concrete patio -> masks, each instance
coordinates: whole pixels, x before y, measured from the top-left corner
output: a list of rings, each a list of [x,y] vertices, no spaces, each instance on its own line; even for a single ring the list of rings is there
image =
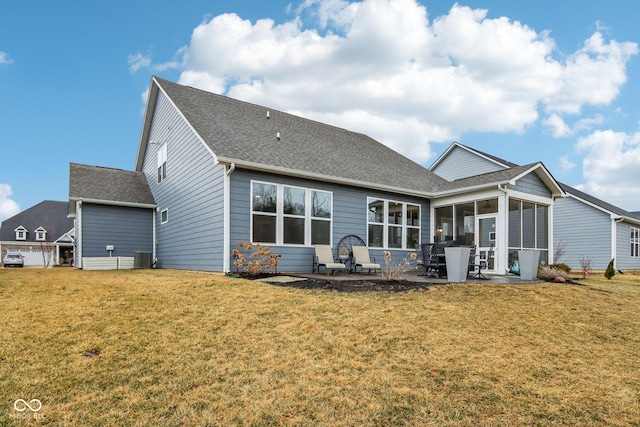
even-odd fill
[[[318,273],[307,273],[291,274],[291,276],[311,278],[322,280],[330,279],[334,281],[349,280],[384,280],[380,272],[370,274],[364,273],[350,273],[340,272],[332,273],[329,271]],[[473,279],[467,278],[465,283],[484,284],[513,284],[536,283],[541,283],[542,280],[529,281],[521,280],[520,276],[512,275],[491,275],[485,274],[488,280],[480,279]],[[437,278],[434,276],[423,276],[423,270],[414,270],[403,273],[402,279],[414,282],[436,284],[445,284],[450,283],[446,277],[442,278]]]

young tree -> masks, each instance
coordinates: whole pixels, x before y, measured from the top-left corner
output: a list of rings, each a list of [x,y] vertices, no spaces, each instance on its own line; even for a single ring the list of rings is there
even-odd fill
[[[616,273],[614,266],[614,259],[612,259],[608,265],[604,275],[609,281]]]

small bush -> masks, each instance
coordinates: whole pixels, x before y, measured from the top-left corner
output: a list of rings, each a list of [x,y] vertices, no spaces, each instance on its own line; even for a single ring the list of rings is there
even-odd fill
[[[561,270],[567,273],[569,273],[571,272],[571,268],[569,265],[562,263],[556,263],[558,264],[553,264],[549,265],[549,268]]]
[[[581,268],[583,275],[583,279],[590,275],[590,271],[592,267],[592,260],[591,258],[586,256],[581,256],[580,261]]]
[[[245,255],[238,249],[233,250],[234,263],[237,272],[243,271],[249,276],[258,276],[266,270],[272,269],[277,272],[278,259],[281,255],[272,254],[270,250],[269,246],[263,246],[260,244],[254,245],[251,243],[238,242],[238,247],[244,249],[249,254]]]
[[[604,275],[609,281],[616,273],[614,266],[614,259],[612,259],[608,265],[608,266],[604,274]]]
[[[417,254],[414,252],[409,254],[409,256],[402,259],[402,261],[398,263],[394,263],[390,252],[384,250],[385,266],[382,270],[381,274],[385,280],[400,280],[405,272],[412,268],[416,266],[411,264],[413,260],[414,262],[417,258]]]

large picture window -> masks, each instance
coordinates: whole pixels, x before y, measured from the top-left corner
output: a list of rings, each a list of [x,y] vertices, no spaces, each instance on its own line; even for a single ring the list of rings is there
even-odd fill
[[[420,243],[420,206],[412,204],[373,198],[369,198],[367,210],[368,230],[368,246],[373,247],[395,249],[413,249],[416,245]]]
[[[282,245],[300,245],[331,244],[332,194],[329,192],[285,185],[260,182],[252,182],[252,232],[251,241],[259,243],[266,243]]]
[[[631,256],[634,257],[640,257],[640,229],[631,228]]]

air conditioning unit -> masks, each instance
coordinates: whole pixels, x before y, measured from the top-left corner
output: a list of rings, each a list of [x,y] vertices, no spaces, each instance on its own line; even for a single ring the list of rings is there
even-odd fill
[[[151,268],[151,253],[147,252],[135,252],[134,261],[134,268],[139,269],[146,269]]]

